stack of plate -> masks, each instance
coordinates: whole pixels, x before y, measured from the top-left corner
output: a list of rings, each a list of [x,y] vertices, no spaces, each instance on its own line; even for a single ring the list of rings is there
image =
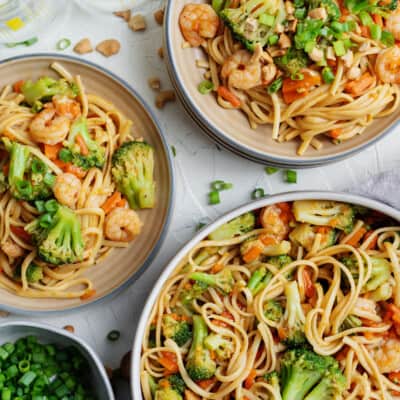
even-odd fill
[[[193,120],[198,124],[202,131],[218,144],[235,153],[256,162],[284,167],[314,167],[338,161],[363,150],[374,143],[388,133],[389,129],[397,120],[399,113],[397,112],[387,117],[377,120],[361,135],[337,145],[333,144],[327,137],[323,142],[323,147],[319,150],[309,149],[305,155],[299,157],[296,153],[298,143],[294,141],[278,143],[271,138],[271,125],[263,125],[254,130],[250,128],[247,118],[242,113],[235,110],[227,110],[219,107],[213,94],[203,95],[198,92],[197,86],[203,79],[203,71],[197,67],[195,60],[206,59],[202,50],[193,48],[183,49],[182,45],[184,41],[179,28],[179,16],[185,4],[196,2],[207,2],[203,0],[169,0],[166,9],[164,39],[165,43],[167,68],[177,94],[186,110]]]

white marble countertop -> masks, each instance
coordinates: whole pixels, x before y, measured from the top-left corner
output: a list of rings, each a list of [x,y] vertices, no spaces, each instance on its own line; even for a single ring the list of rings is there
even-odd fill
[[[250,200],[251,191],[260,186],[269,194],[288,191],[313,189],[324,190],[339,190],[354,186],[374,174],[400,166],[400,149],[399,130],[388,135],[376,145],[348,160],[324,167],[298,171],[298,184],[286,184],[280,173],[269,177],[264,171],[264,167],[217,148],[186,115],[179,103],[169,103],[163,111],[157,110],[154,105],[154,92],[148,87],[147,78],[151,76],[161,76],[164,89],[171,87],[165,66],[156,53],[162,42],[162,29],[154,21],[153,12],[162,6],[163,0],[149,0],[146,5],[133,11],[146,15],[148,26],[146,32],[132,32],[122,20],[110,14],[87,13],[69,0],[57,0],[69,4],[69,11],[63,23],[54,31],[41,36],[39,42],[28,48],[17,47],[12,49],[0,48],[0,59],[22,54],[45,52],[54,52],[56,42],[63,37],[70,38],[74,44],[83,37],[89,37],[94,45],[104,39],[115,38],[121,41],[121,52],[114,57],[106,58],[96,52],[83,56],[83,58],[97,63],[119,75],[133,86],[152,107],[164,130],[168,144],[177,148],[174,163],[176,178],[176,204],[171,225],[166,239],[158,256],[151,266],[135,284],[115,298],[96,306],[73,313],[63,314],[57,317],[30,319],[61,327],[67,324],[75,326],[75,333],[86,340],[99,354],[105,365],[116,368],[123,354],[130,349],[141,310],[148,293],[163,267],[182,245],[194,235],[197,224],[201,221],[213,220],[218,216]],[[234,184],[234,188],[221,194],[221,205],[209,206],[207,200],[210,181],[221,179]],[[108,332],[115,329],[121,330],[121,339],[111,344],[106,338]],[[22,317],[10,315],[7,320],[18,320]],[[71,47],[61,54],[74,54]],[[120,399],[128,399],[127,395],[121,395]]]

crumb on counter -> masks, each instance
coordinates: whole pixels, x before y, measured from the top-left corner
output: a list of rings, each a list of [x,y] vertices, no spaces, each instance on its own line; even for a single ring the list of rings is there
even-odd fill
[[[157,52],[158,56],[162,59],[164,58],[164,51],[163,47],[160,47]]]
[[[114,15],[123,19],[128,23],[131,17],[131,11],[129,10],[123,10],[125,11],[120,11],[114,12]]]
[[[155,91],[159,91],[161,87],[161,81],[159,77],[150,77],[148,80],[149,87],[153,90]]]
[[[157,108],[162,109],[164,108],[167,102],[170,102],[175,101],[176,98],[175,93],[173,90],[168,90],[159,92],[156,97],[155,104]]]
[[[154,14],[154,18],[158,25],[163,25],[164,15],[164,9],[158,9]]]
[[[147,26],[146,21],[143,15],[139,14],[135,14],[137,15],[133,15],[130,19],[128,25],[133,31],[142,31],[146,30]]]
[[[120,49],[121,46],[119,41],[115,39],[108,39],[101,42],[96,46],[96,50],[106,57],[109,57],[119,53]]]
[[[89,38],[84,38],[75,44],[73,51],[79,54],[86,54],[92,52],[93,52],[93,47],[91,43]]]

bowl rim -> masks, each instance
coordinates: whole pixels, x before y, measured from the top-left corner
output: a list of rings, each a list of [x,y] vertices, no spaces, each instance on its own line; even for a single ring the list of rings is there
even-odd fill
[[[1,304],[0,309],[15,314],[24,316],[33,316],[52,315],[78,311],[93,305],[97,305],[111,299],[122,292],[133,284],[152,264],[159,252],[166,238],[171,223],[176,197],[176,179],[172,155],[172,151],[169,146],[163,129],[154,112],[148,104],[136,90],[128,83],[123,79],[108,69],[100,65],[88,60],[84,60],[79,57],[51,52],[41,52],[15,56],[0,60],[0,69],[3,64],[22,60],[40,58],[50,58],[63,60],[67,60],[78,63],[84,64],[92,69],[96,69],[122,86],[134,97],[147,113],[158,131],[162,146],[165,154],[168,167],[168,176],[170,183],[168,193],[168,204],[165,221],[160,233],[159,239],[143,263],[134,273],[129,279],[100,298],[74,306],[69,307],[61,310],[52,309],[44,310],[27,310],[16,307]]]
[[[148,296],[144,306],[136,329],[131,356],[131,375],[130,379],[131,395],[135,400],[143,400],[140,378],[141,352],[143,336],[149,315],[162,287],[173,271],[182,259],[199,241],[221,225],[238,216],[253,210],[280,202],[286,201],[305,200],[315,199],[316,200],[330,200],[356,204],[380,211],[400,222],[400,211],[380,201],[363,196],[344,192],[334,191],[296,191],[279,193],[256,201],[251,201],[228,212],[219,217],[210,224],[200,230],[191,240],[186,243],[168,263],[161,274],[158,278]]]
[[[174,25],[174,21],[172,17],[176,0],[167,0],[165,12],[164,35],[164,42],[166,50],[166,63],[169,74],[175,88],[180,94],[179,98],[184,100],[193,113],[193,116],[189,115],[194,122],[204,131],[203,125],[208,128],[210,134],[206,133],[212,140],[219,139],[218,143],[223,145],[226,149],[252,161],[277,165],[286,165],[292,167],[313,167],[330,164],[350,157],[366,149],[381,140],[399,125],[400,121],[400,117],[385,129],[382,129],[379,133],[369,140],[357,146],[350,149],[331,156],[319,156],[306,158],[296,155],[290,157],[278,156],[265,152],[260,151],[233,139],[229,135],[214,124],[198,108],[195,101],[190,95],[179,75],[176,64],[174,60],[174,47],[172,41],[172,33],[177,29]],[[237,151],[232,151],[233,147]]]
[[[4,322],[0,323],[0,333],[3,328],[21,327],[24,328],[33,328],[48,332],[54,333],[62,337],[65,337],[76,343],[79,347],[84,349],[94,363],[101,377],[105,387],[107,391],[107,394],[110,400],[115,400],[115,398],[110,381],[108,378],[105,368],[100,358],[97,354],[86,341],[76,335],[69,332],[65,330],[46,324],[20,320],[9,322]]]

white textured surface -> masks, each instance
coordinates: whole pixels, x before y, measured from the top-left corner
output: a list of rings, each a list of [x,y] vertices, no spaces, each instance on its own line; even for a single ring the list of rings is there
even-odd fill
[[[162,44],[161,29],[155,22],[152,13],[162,5],[162,0],[149,0],[146,5],[137,10],[146,15],[149,28],[144,32],[132,32],[122,20],[111,15],[90,14],[73,4],[69,14],[58,32],[51,32],[30,48],[0,49],[0,59],[30,52],[53,52],[57,41],[64,37],[70,38],[74,44],[83,37],[89,37],[94,45],[107,38],[118,38],[121,42],[121,53],[108,59],[95,52],[83,57],[113,71],[131,84],[153,108],[164,130],[169,144],[175,146],[177,155],[174,160],[176,176],[176,205],[171,226],[166,240],[155,262],[133,286],[115,298],[100,305],[77,312],[49,318],[31,318],[31,320],[40,320],[61,327],[67,324],[74,325],[76,334],[85,339],[99,353],[105,364],[115,368],[123,354],[130,348],[142,306],[159,272],[185,241],[192,237],[199,222],[215,219],[219,215],[250,200],[250,195],[254,188],[263,187],[267,193],[312,189],[325,190],[342,190],[348,187],[353,187],[377,173],[400,166],[399,138],[400,128],[390,134],[377,145],[351,159],[332,165],[315,169],[298,171],[298,185],[289,185],[283,182],[281,172],[271,176],[266,176],[263,166],[245,160],[225,151],[218,150],[214,144],[206,138],[184,113],[183,108],[177,103],[170,103],[162,112],[154,108],[154,94],[147,85],[147,78],[151,76],[161,76],[164,88],[171,88],[164,65],[157,55],[157,50]],[[221,179],[234,183],[234,188],[221,194],[222,203],[217,206],[207,206],[207,197],[210,181]],[[120,341],[111,343],[106,340],[107,332],[117,328],[122,333]],[[62,54],[73,54],[72,47]],[[10,315],[7,320],[22,319]],[[63,0],[66,4],[72,0]]]

